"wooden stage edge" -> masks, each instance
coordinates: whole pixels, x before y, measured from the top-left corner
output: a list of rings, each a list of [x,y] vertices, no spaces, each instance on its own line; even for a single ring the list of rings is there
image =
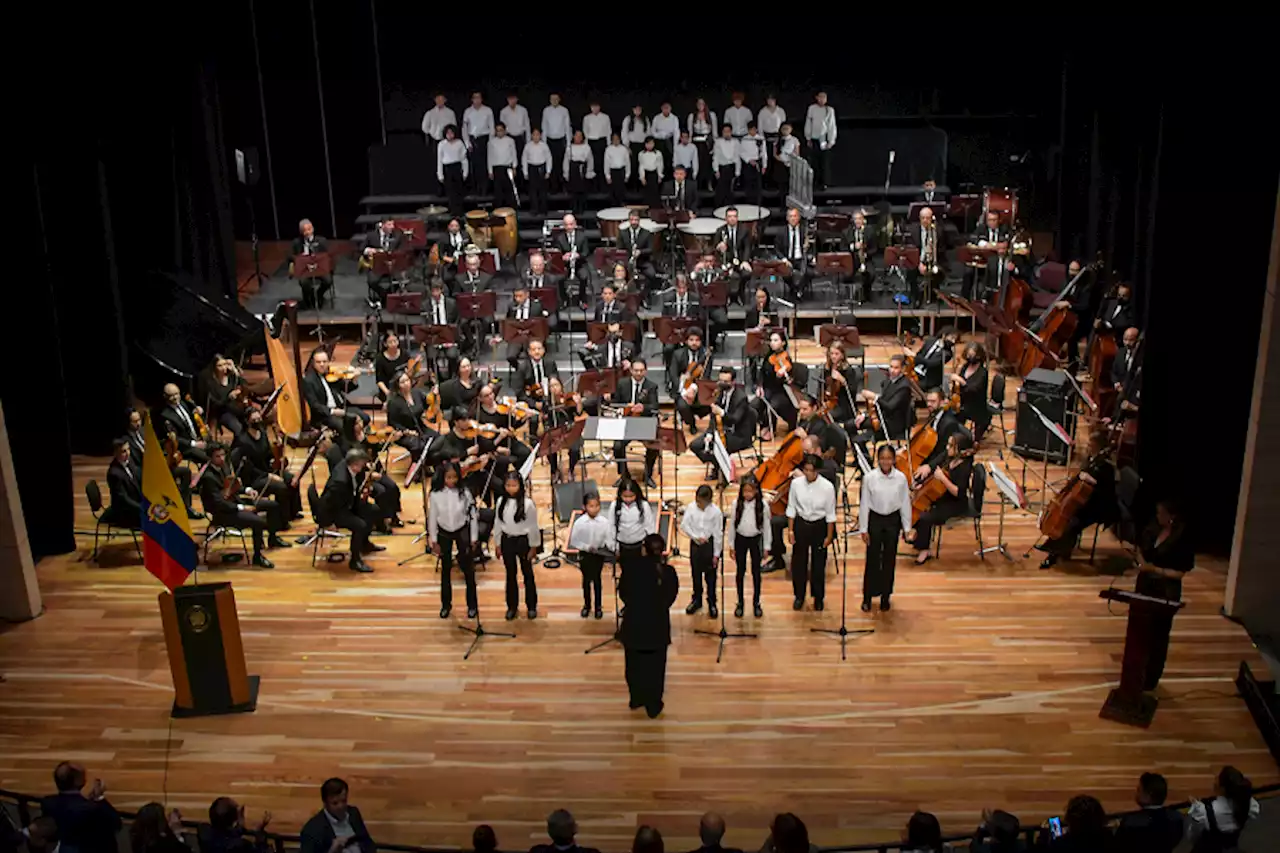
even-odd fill
[[[1207,793],[1220,766],[1233,763],[1260,785],[1278,780],[1277,769],[1232,682],[1241,659],[1260,672],[1264,666],[1243,629],[1219,615],[1226,578],[1223,561],[1205,560],[1188,576],[1153,725],[1145,731],[1102,720],[1097,713],[1119,674],[1126,619],[1097,593],[1134,580],[1101,573],[1106,558],[1122,552],[1108,532],[1101,535],[1096,566],[1083,559],[1040,571],[1033,512],[1008,513],[1003,529],[1013,561],[992,553],[979,560],[970,523],[946,530],[941,557],[919,568],[902,557],[891,612],[859,612],[862,546],[854,537],[847,558],[849,627],[876,630],[850,639],[844,663],[837,639],[809,629],[839,627],[841,574],[829,566],[827,610],[793,612],[791,586],[782,573],[765,575],[762,619],[733,620],[731,592],[728,629],[759,632],[759,638],[731,640],[717,665],[717,640],[693,632],[719,627],[705,615],[685,616],[691,578],[682,557],[664,715],[654,722],[628,709],[620,650],[583,654],[612,631],[612,585],[605,579],[606,620],[580,619],[580,576],[573,567],[538,568],[539,619],[504,622],[502,565],[492,560],[479,577],[485,627],[517,632],[517,639],[486,638],[468,661],[461,579],[455,581],[456,614],[441,621],[435,559],[397,564],[421,550],[411,542],[423,525],[421,494],[406,489],[404,517],[415,520],[371,560],[375,574],[359,576],[300,547],[270,553],[278,568],[266,572],[235,565],[199,571],[199,580],[234,582],[249,672],[262,677],[258,708],[253,714],[170,721],[172,691],[156,598],[161,586],[139,565],[130,541],[115,539],[96,565],[88,561],[93,536],[78,536],[78,552],[42,561],[38,569],[47,612],[34,622],[0,627],[0,788],[46,794],[57,760],[81,760],[121,808],[161,799],[198,818],[217,795],[232,795],[253,815],[269,808],[275,831],[294,833],[319,806],[318,787],[330,775],[346,777],[376,840],[466,847],[475,823],[493,824],[503,849],[520,849],[543,839],[546,814],[561,806],[575,812],[584,845],[625,851],[639,823],[657,825],[672,850],[695,848],[698,816],[709,809],[726,815],[729,846],[757,849],[775,812],[795,811],[820,845],[892,840],[916,808],[937,813],[947,832],[971,831],[984,807],[1003,807],[1032,822],[1060,813],[1070,796],[1087,790],[1112,810],[1128,809],[1138,774],[1149,769],[1166,774],[1174,800]],[[105,484],[106,459],[75,458],[76,528],[93,531],[83,488],[91,477]],[[684,458],[675,492],[689,502],[705,471]],[[534,471],[535,497],[549,530],[547,468]],[[985,508],[984,539],[994,545],[1000,515],[994,502]],[[1001,439],[994,431],[979,457],[1000,464]],[[607,489],[615,475],[596,464],[589,473]],[[1022,465],[1005,451],[1005,464],[1020,478]],[[289,538],[311,529],[298,521]]]

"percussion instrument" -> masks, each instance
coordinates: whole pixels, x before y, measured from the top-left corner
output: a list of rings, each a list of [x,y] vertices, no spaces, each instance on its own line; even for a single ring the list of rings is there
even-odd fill
[[[994,212],[1000,213],[1004,222],[1012,223],[1017,219],[1018,205],[1017,189],[988,187],[983,191],[983,213]]]
[[[651,256],[660,256],[664,249],[666,233],[667,229],[665,225],[652,219],[642,218],[640,222],[640,226],[652,235],[651,244]]]
[[[416,209],[416,213],[429,223],[442,220],[447,222],[448,218],[448,207],[441,205],[430,205]]]
[[[481,250],[487,250],[492,245],[488,223],[490,218],[488,212],[483,210],[471,210],[466,213],[466,227],[471,243]]]
[[[758,228],[762,234],[764,226],[770,215],[770,208],[752,204],[736,205],[739,224],[755,238]],[[718,218],[725,219],[727,212],[728,206],[716,208],[712,214]]]
[[[721,218],[698,217],[677,226],[680,232],[683,245],[687,250],[702,252],[710,251],[714,245],[713,241],[719,228],[727,223]]]
[[[493,218],[503,220],[503,224],[493,228],[491,232],[493,245],[498,249],[501,256],[505,259],[512,259],[518,250],[519,239],[518,234],[517,214],[515,209],[504,207],[493,210]]]
[[[617,241],[622,226],[629,218],[630,210],[625,207],[611,207],[597,211],[596,215],[602,239],[613,242]]]

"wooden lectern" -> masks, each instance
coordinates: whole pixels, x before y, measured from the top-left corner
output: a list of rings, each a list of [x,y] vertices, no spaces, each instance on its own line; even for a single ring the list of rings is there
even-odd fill
[[[1110,692],[1100,712],[1102,718],[1145,728],[1151,724],[1159,699],[1144,690],[1150,654],[1154,641],[1167,635],[1169,622],[1174,614],[1185,605],[1182,601],[1173,601],[1119,589],[1107,589],[1100,593],[1099,597],[1128,604],[1129,610],[1120,684]]]
[[[233,591],[229,582],[178,587],[173,593],[167,591],[160,594],[158,600],[175,693],[172,717],[179,718],[250,712],[255,710],[260,678],[247,673]]]

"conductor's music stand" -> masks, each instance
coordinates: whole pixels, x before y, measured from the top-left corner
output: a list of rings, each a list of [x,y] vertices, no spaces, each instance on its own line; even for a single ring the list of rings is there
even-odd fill
[[[479,293],[459,293],[456,297],[460,320],[471,324],[473,328],[472,341],[474,345],[478,347],[483,328],[496,314],[496,294],[491,291],[484,291]]]

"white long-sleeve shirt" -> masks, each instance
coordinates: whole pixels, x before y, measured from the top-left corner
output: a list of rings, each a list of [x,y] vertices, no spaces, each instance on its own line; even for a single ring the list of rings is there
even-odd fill
[[[521,104],[517,103],[514,108],[508,105],[503,107],[499,113],[499,120],[506,126],[508,136],[522,136],[527,137],[530,131],[530,121],[527,109]]]
[[[864,534],[868,532],[868,525],[871,511],[883,515],[899,513],[903,531],[909,531],[912,527],[911,495],[909,485],[904,474],[895,468],[886,476],[877,465],[863,477],[859,513],[859,531]]]
[[[821,106],[815,103],[808,106],[806,113],[804,135],[806,139],[821,142],[826,142],[828,147],[834,146],[837,136],[836,114],[834,108],[829,105]]]
[[[724,121],[729,124],[735,137],[741,137],[746,135],[748,126],[753,119],[753,114],[751,109],[745,106],[731,106],[725,110]]]
[[[444,131],[447,126],[457,124],[455,111],[446,106],[441,107],[434,107],[424,113],[421,125],[422,132],[437,142],[443,139]]]
[[[712,164],[713,172],[718,174],[721,167],[732,165],[735,170],[735,175],[741,175],[741,164],[737,139],[718,137],[715,142],[712,154]]]
[[[567,181],[570,175],[570,163],[575,162],[585,162],[585,178],[594,180],[595,174],[594,155],[587,143],[575,144],[570,143],[567,147],[563,167],[563,176]]]
[[[516,523],[515,516],[518,508],[515,500],[505,497],[499,499],[499,509],[495,514],[494,524],[492,532],[494,543],[500,547],[504,537],[514,537],[527,536],[531,547],[537,547],[540,531],[536,505],[531,498],[525,497],[524,521]]]
[[[684,144],[677,142],[673,148],[673,169],[678,166],[684,166],[694,180],[697,179],[699,167],[699,154],[697,146],[692,143]]]
[[[544,138],[551,139],[567,139],[571,132],[571,119],[569,111],[562,105],[549,105],[543,108],[541,119],[541,128]]]
[[[622,122],[620,134],[624,143],[631,144],[642,144],[650,134],[650,125],[647,118],[638,118],[633,115],[628,115]]]
[[[755,506],[749,503],[743,506],[741,524],[734,524],[737,511],[736,503],[728,514],[728,527],[725,536],[731,548],[734,547],[735,537],[740,536],[749,539],[760,535],[762,552],[767,554],[772,549],[772,535],[771,514],[769,508],[765,506],[763,514],[764,522],[762,527],[756,523]]]
[[[583,117],[581,125],[584,136],[587,140],[598,139],[609,139],[612,135],[612,124],[609,116],[603,112],[595,113],[589,113]]]
[[[464,180],[469,174],[469,166],[466,147],[462,140],[455,139],[442,141],[437,148],[437,176],[439,181],[443,182],[445,166],[461,163]]]
[[[790,165],[788,159],[790,155],[798,155],[800,148],[800,140],[794,135],[781,136],[778,141],[778,145],[777,154],[786,165]]]
[[[756,118],[759,131],[762,135],[770,135],[779,134],[781,125],[787,121],[785,109],[777,105],[772,109],[766,106],[761,109]]]
[[[652,506],[645,506],[642,520],[639,507],[636,503],[629,504],[623,503],[620,509],[620,515],[617,520],[616,533],[616,541],[620,544],[639,545],[648,534],[657,532],[657,514]],[[612,522],[614,519],[614,513],[619,511],[615,506],[609,516]]]
[[[696,503],[685,507],[680,529],[691,540],[706,539],[711,541],[713,548],[713,556],[718,557],[722,555],[724,518],[718,506],[710,503],[704,511]]]
[[[788,518],[800,518],[811,522],[818,521],[834,523],[836,519],[834,486],[824,476],[819,476],[811,483],[806,477],[802,476],[791,481],[787,511]]]
[[[601,552],[616,552],[613,519],[602,512],[593,518],[585,513],[575,518],[569,539],[569,547],[580,551]]]
[[[499,168],[513,167],[517,165],[517,153],[515,140],[508,136],[499,137],[495,136],[490,138],[487,148],[488,154],[488,165],[491,172]]]
[[[474,138],[478,136],[491,136],[494,131],[494,117],[492,109],[487,105],[482,104],[479,108],[469,107],[464,111],[461,132],[463,139],[469,147],[473,144]]]
[[[763,137],[758,135],[754,136],[748,135],[739,141],[739,155],[742,160],[748,163],[755,163],[762,173],[768,168],[768,157],[766,151],[766,143]]]
[[[662,152],[656,150],[650,151],[646,150],[640,152],[638,156],[638,168],[641,176],[650,171],[656,171],[660,180],[665,177],[665,166]]]
[[[673,114],[665,115],[660,113],[652,119],[651,132],[655,139],[664,140],[673,140],[680,134],[680,123],[678,117]]]
[[[603,169],[606,177],[611,177],[613,171],[619,169],[624,170],[626,179],[630,181],[631,173],[631,161],[629,149],[624,145],[616,145],[610,144],[605,149],[603,157]]]
[[[698,137],[706,138],[718,134],[717,114],[713,111],[708,111],[706,119],[699,119],[696,113],[689,113],[686,120],[686,126],[695,142]]]
[[[553,169],[551,150],[545,141],[530,141],[525,146],[521,156],[523,175],[528,179],[531,165],[535,172],[542,171],[549,177]]]
[[[474,509],[474,502],[468,489],[445,489],[430,492],[428,519],[428,533],[430,541],[434,543],[438,542],[438,531],[456,532],[469,524],[470,542],[476,542],[478,534],[477,513]]]

